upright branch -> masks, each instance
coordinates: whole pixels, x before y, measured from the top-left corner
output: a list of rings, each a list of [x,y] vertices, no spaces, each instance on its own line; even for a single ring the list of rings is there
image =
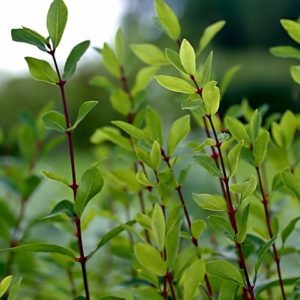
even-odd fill
[[[66,81],[62,79],[57,62],[55,54],[55,49],[50,48],[50,51],[48,52],[52,57],[56,72],[59,79],[58,85],[60,90],[61,99],[63,107],[65,119],[67,131],[66,129],[66,133],[68,142],[69,155],[71,167],[72,182],[69,186],[72,190],[74,203],[76,199],[77,192],[79,185],[77,182],[76,175],[75,158],[72,131],[68,130],[71,126],[71,124],[68,109],[67,100],[65,92],[65,87]],[[81,219],[75,213],[73,219],[75,230],[75,234],[77,238],[77,241],[80,257],[76,260],[80,263],[81,267],[83,281],[86,298],[88,300],[90,299],[89,287],[86,268],[86,264],[87,258],[84,253],[81,229]]]

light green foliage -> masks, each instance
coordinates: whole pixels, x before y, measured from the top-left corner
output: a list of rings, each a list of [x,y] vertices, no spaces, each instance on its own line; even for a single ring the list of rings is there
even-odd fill
[[[62,133],[66,131],[66,123],[65,116],[61,113],[57,111],[50,111],[46,113],[42,116],[45,127],[48,129],[54,130]]]
[[[138,73],[136,77],[135,82],[131,91],[132,95],[134,96],[145,89],[151,81],[155,73],[157,72],[158,68],[157,66],[149,66],[141,69]]]
[[[269,132],[265,130],[262,130],[259,134],[255,140],[253,144],[253,154],[255,163],[258,168],[264,161],[267,153],[267,151],[268,145],[270,137]]]
[[[143,130],[142,130],[131,124],[127,123],[123,121],[112,121],[113,124],[120,128],[133,137],[138,139],[145,140],[147,139]]]
[[[180,24],[179,23],[176,15],[167,3],[163,0],[156,0],[154,1],[155,5],[155,9],[160,22],[166,31],[169,37],[175,41],[179,39],[181,32]]]
[[[52,84],[56,84],[60,81],[56,73],[48,62],[38,59],[31,57],[25,57],[25,59],[28,65],[31,75],[37,80],[46,82]]]
[[[222,29],[226,22],[224,21],[219,21],[207,27],[202,35],[200,40],[199,43],[199,48],[198,53],[201,53],[208,45],[219,31]]]
[[[181,63],[183,67],[187,74],[192,75],[194,75],[196,70],[196,56],[193,48],[191,44],[185,39],[181,43],[179,55]]]
[[[206,227],[206,223],[203,220],[199,219],[198,220],[194,220],[191,226],[191,232],[193,237],[197,239],[199,239]]]
[[[249,125],[249,133],[251,141],[254,142],[257,137],[258,136],[262,121],[262,116],[259,110],[255,110],[250,120]]]
[[[282,172],[281,175],[282,180],[286,188],[299,200],[300,200],[300,187],[299,183],[300,177],[294,174],[292,174],[288,172]]]
[[[204,64],[202,73],[201,84],[203,86],[211,80],[212,72],[213,54],[213,52],[211,51],[208,56]]]
[[[230,151],[228,155],[229,162],[230,168],[230,173],[229,175],[230,177],[234,176],[238,168],[238,164],[240,156],[241,150],[244,144],[244,140],[240,140],[237,145],[234,146]]]
[[[138,58],[142,61],[147,64],[154,65],[163,65],[168,63],[168,62],[165,55],[163,51],[160,50],[157,46],[150,44],[131,44],[131,49]]]
[[[3,279],[2,280],[0,283],[0,297],[2,297],[8,289],[10,285],[12,280],[12,276],[10,275],[8,276],[7,276]]]
[[[24,159],[28,162],[32,161],[33,158],[35,154],[36,148],[36,140],[34,134],[34,133],[31,127],[27,125],[23,125],[19,130],[17,134],[17,140],[20,151]]]
[[[203,209],[211,211],[225,211],[226,209],[226,204],[225,199],[221,196],[217,195],[205,194],[193,194],[193,200]]]
[[[246,238],[247,232],[248,219],[250,211],[250,204],[249,204],[243,209],[241,221],[238,227],[238,232],[236,238],[236,239],[238,243],[242,243],[244,242]]]
[[[154,141],[150,154],[150,158],[152,167],[154,170],[158,170],[159,167],[161,163],[161,147],[157,141]]]
[[[123,65],[125,61],[125,40],[123,31],[120,27],[117,31],[115,38],[115,53],[116,57],[121,65]]]
[[[175,220],[177,219],[176,223],[172,224],[172,226],[167,226],[167,232],[166,236],[165,245],[167,257],[167,264],[170,271],[173,271],[174,267],[177,257],[179,249],[180,243],[181,224],[181,220],[178,219],[180,218],[175,218]],[[170,214],[169,218],[170,218],[174,217]]]
[[[251,175],[249,179],[244,182],[240,183],[231,184],[230,189],[231,191],[236,192],[240,194],[240,199],[241,201],[247,197],[253,194],[253,193],[256,189],[257,185],[257,180],[255,176],[253,175]]]
[[[280,20],[282,27],[286,30],[288,34],[292,39],[298,43],[300,43],[300,25],[298,22],[291,20],[285,19],[281,19],[283,20]]]
[[[235,239],[235,235],[233,229],[228,221],[224,217],[217,215],[210,215],[207,220],[208,223],[211,228],[215,231],[219,233],[225,234],[230,240],[234,241]]]
[[[111,48],[107,43],[104,43],[103,47],[101,50],[102,57],[103,59],[103,63],[108,72],[112,75],[117,78],[120,78],[121,76],[121,72],[119,63],[115,54]]]
[[[76,70],[77,64],[80,59],[86,51],[88,48],[90,44],[90,41],[86,40],[88,41],[84,41],[75,46],[71,51],[68,57],[64,67],[63,77],[65,80],[70,78],[75,72]]]
[[[282,246],[283,248],[287,239],[291,234],[293,232],[296,225],[300,219],[300,217],[295,217],[297,218],[292,219],[288,224],[282,231],[281,236],[282,244]]]
[[[159,144],[162,144],[163,142],[162,129],[162,122],[161,118],[155,110],[149,106],[148,106],[146,110],[146,126],[147,134],[150,136],[153,141],[157,140]]]
[[[157,82],[162,86],[172,91],[188,94],[193,94],[197,91],[196,90],[191,84],[184,80],[176,77],[163,75],[158,75],[154,77]]]
[[[220,103],[220,91],[218,87],[216,86],[217,82],[213,81],[210,81],[206,83],[203,88],[202,97],[205,107],[206,113],[207,115],[211,115],[215,114],[218,110]]]
[[[84,209],[90,200],[99,193],[102,189],[104,182],[101,172],[96,167],[92,167],[85,171],[81,178],[79,186],[77,195],[75,201],[74,209],[75,213],[79,216],[81,216],[84,210]]]
[[[151,227],[155,241],[159,251],[163,251],[165,244],[165,221],[163,212],[161,208],[157,203],[154,207],[151,218]]]
[[[48,12],[47,17],[47,26],[48,32],[52,42],[54,50],[59,44],[61,39],[67,22],[68,16],[68,11],[66,6],[62,0],[54,0],[51,5]]]
[[[179,143],[187,136],[190,131],[190,117],[191,116],[187,115],[176,120],[172,125],[168,138],[168,155],[172,155],[176,148]]]
[[[186,73],[185,72],[185,70],[183,66],[182,65],[179,54],[175,51],[171,49],[167,48],[166,47],[165,52],[166,56],[169,62],[170,63],[180,72]]]
[[[74,124],[72,127],[73,130],[82,122],[90,111],[97,105],[98,101],[85,101],[80,107],[78,111],[78,112],[75,123]]]
[[[278,47],[274,47],[270,48],[270,51],[274,56],[286,58],[293,58],[300,59],[300,50],[297,49],[293,47],[289,46],[276,46]]]
[[[296,83],[300,84],[300,66],[296,65],[298,66],[291,66],[290,68],[290,72],[293,79]]]
[[[225,119],[225,125],[227,129],[228,129],[230,133],[237,141],[244,140],[244,141],[247,145],[250,141],[250,139],[246,129],[244,125],[238,120],[232,117],[228,116]]]
[[[13,281],[10,287],[10,291],[9,293],[8,300],[15,300],[19,299],[17,298],[20,286],[22,281],[22,277],[20,277],[18,278],[13,280]]]
[[[222,80],[220,84],[221,97],[223,97],[223,96],[227,90],[231,82],[235,76],[239,71],[241,68],[241,66],[240,65],[236,65],[227,70],[225,74],[223,76]]]
[[[194,160],[199,164],[211,175],[217,177],[222,177],[222,175],[221,171],[217,168],[215,163],[213,159],[211,157],[204,155],[197,155],[193,156]]]
[[[50,179],[64,184],[68,186],[69,184],[68,180],[59,174],[52,172],[48,172],[50,171],[43,170],[42,173],[44,176]]]
[[[112,106],[116,111],[122,115],[127,116],[130,112],[132,108],[132,105],[127,93],[120,89],[117,89],[111,93],[110,97],[110,101]]]

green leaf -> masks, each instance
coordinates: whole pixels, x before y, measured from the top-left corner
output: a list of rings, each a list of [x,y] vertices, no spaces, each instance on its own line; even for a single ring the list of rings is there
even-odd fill
[[[146,138],[144,131],[133,125],[123,121],[112,121],[112,125],[113,124],[121,129],[131,136],[137,139],[146,140],[147,140],[147,136]]]
[[[274,287],[279,287],[279,283],[278,278],[274,278],[276,279],[272,279],[266,280],[260,283],[259,281],[256,285],[255,291],[257,295],[258,295],[263,292],[263,291],[268,290]],[[284,287],[289,286],[295,285],[295,284],[299,279],[298,275],[297,277],[285,278],[282,281],[284,285]]]
[[[295,41],[298,43],[300,43],[300,25],[298,22],[291,20],[285,19],[281,19],[280,21],[282,26],[287,32],[290,37]]]
[[[151,182],[145,174],[145,172],[141,170],[139,170],[136,174],[136,178],[138,182],[142,185],[146,187],[151,187],[155,186],[155,183]],[[146,161],[142,160],[142,161],[146,163]],[[139,158],[139,155],[138,156]]]
[[[122,298],[113,296],[105,296],[103,297],[102,297],[98,300],[126,300],[126,298]]]
[[[62,37],[67,21],[68,15],[68,11],[66,6],[62,0],[54,0],[50,6],[47,16],[47,26],[48,32],[52,42],[54,49],[58,46]]]
[[[179,143],[187,136],[190,131],[190,115],[186,115],[178,119],[172,124],[168,138],[168,155],[172,155],[176,148]]]
[[[179,54],[181,63],[183,67],[187,74],[192,75],[194,75],[196,70],[196,56],[193,48],[191,44],[185,39],[184,39],[181,44]]]
[[[237,284],[229,281],[224,281],[221,286],[218,298],[218,300],[235,300],[236,295],[238,287]]]
[[[64,247],[58,245],[42,243],[33,243],[31,244],[24,244],[20,246],[9,248],[0,249],[0,252],[7,252],[5,251],[14,252],[21,252],[19,253],[28,252],[39,252],[52,253],[61,254],[75,259],[76,257],[74,252]]]
[[[266,254],[267,254],[273,244],[274,244],[276,237],[275,235],[274,237],[262,246],[259,251],[258,255],[258,259],[255,265],[255,274],[253,282],[255,285],[256,281],[258,272],[260,267],[262,263],[265,258]]]
[[[262,130],[259,134],[255,140],[253,144],[253,154],[256,166],[259,167],[264,161],[266,157],[268,146],[269,141],[270,137],[269,132],[265,130]]]
[[[232,117],[228,116],[225,119],[225,125],[226,127],[232,135],[237,141],[244,140],[245,143],[249,143],[250,141],[250,139],[246,129],[244,125],[238,120]]]
[[[200,99],[184,99],[181,103],[181,109],[184,110],[189,110],[194,111],[202,116],[203,116],[206,114],[204,105],[202,100]]]
[[[291,66],[290,69],[290,73],[293,79],[296,83],[300,84],[300,66],[298,65],[296,66]]]
[[[176,259],[177,259],[178,252],[180,243],[180,231],[182,223],[181,221],[177,221],[174,225],[169,228],[167,233],[166,236],[165,246],[166,250],[167,264],[170,271],[173,271]],[[170,219],[171,217],[171,213],[169,217]]]
[[[77,64],[80,59],[86,51],[90,45],[90,41],[89,40],[85,40],[87,41],[84,41],[75,46],[71,51],[68,57],[64,67],[63,78],[66,80],[72,77],[73,74],[75,73]]]
[[[181,93],[191,94],[195,94],[196,93],[196,89],[190,84],[186,81],[180,78],[175,77],[171,76],[161,75],[158,75],[154,76],[155,80],[162,86],[169,90]]]
[[[75,123],[74,124],[72,127],[72,130],[74,130],[79,124],[93,108],[97,105],[98,101],[87,101],[82,104],[81,105],[78,112]]]
[[[42,116],[42,119],[46,128],[48,129],[57,131],[62,133],[66,131],[66,123],[65,116],[61,113],[57,111],[49,111]]]
[[[286,188],[299,200],[300,200],[300,177],[294,174],[292,174],[288,172],[282,172],[281,175],[282,180]]]
[[[11,276],[13,275],[8,275],[10,276],[7,276],[1,281],[0,286],[0,297],[1,297],[5,294],[9,287],[11,283],[13,277]]]
[[[250,204],[248,204],[244,209],[242,214],[241,223],[238,229],[238,232],[236,238],[238,243],[243,243],[246,238],[247,232],[248,219],[250,210]]]
[[[222,80],[220,84],[221,97],[223,97],[223,96],[227,90],[229,85],[236,74],[241,68],[241,66],[240,65],[236,65],[227,70],[223,76]]]
[[[45,48],[46,41],[47,43],[46,38],[45,38],[35,31],[31,29],[24,27],[23,28],[13,29],[11,31],[12,40],[17,42],[21,42],[33,45],[37,47],[41,50],[43,51],[47,51],[46,46]]]
[[[43,81],[52,84],[56,84],[60,81],[59,80],[58,76],[49,63],[43,60],[38,59],[31,57],[25,57],[25,59],[28,65],[29,69],[30,72],[34,79],[38,80],[39,81]]]
[[[185,72],[185,70],[182,65],[179,54],[175,51],[171,49],[167,48],[166,47],[165,52],[166,56],[169,62],[180,72],[186,73]]]
[[[165,226],[166,228],[164,214],[160,205],[156,204],[154,207],[151,218],[151,226],[155,242],[159,251],[163,251],[165,244]]]
[[[103,186],[104,182],[101,172],[96,167],[92,167],[92,168],[87,169],[82,176],[80,182],[75,201],[74,210],[76,214],[80,217],[89,201],[101,191]]]
[[[130,47],[131,49],[138,58],[145,63],[152,65],[161,65],[168,64],[168,62],[165,55],[163,51],[160,50],[157,46],[150,44],[132,44]]]
[[[121,89],[117,89],[113,91],[110,96],[110,100],[111,104],[114,109],[115,110],[121,114],[121,115],[126,116],[131,112],[132,104],[128,94],[122,90]]]
[[[262,116],[259,110],[257,109],[256,109],[253,114],[250,120],[249,125],[249,131],[250,137],[252,142],[254,142],[257,137],[258,136],[262,121]]]
[[[218,278],[232,282],[237,284],[240,286],[244,286],[244,280],[239,269],[234,265],[226,261],[222,260],[214,260],[206,262],[206,266],[207,274],[218,277]]]
[[[8,299],[9,300],[17,300],[18,292],[21,284],[22,278],[23,277],[19,277],[19,278],[13,281],[11,285],[9,294]]]
[[[296,48],[289,46],[276,46],[278,47],[274,47],[270,48],[270,50],[271,54],[278,57],[289,58],[293,58],[300,59],[300,50],[299,50]]]
[[[125,42],[123,30],[120,28],[119,28],[116,34],[115,39],[115,54],[117,59],[121,65],[123,65],[125,60]]]
[[[46,177],[52,180],[65,184],[65,185],[69,186],[69,184],[68,180],[59,174],[52,172],[44,170],[41,173]]]
[[[230,186],[230,190],[241,194],[241,201],[247,197],[253,194],[256,189],[257,185],[257,180],[255,176],[253,175],[252,174],[248,180],[242,183],[231,184]]]
[[[61,201],[55,205],[55,206],[52,210],[50,215],[56,215],[61,213],[65,213],[71,218],[75,217],[74,216],[74,204],[71,202],[67,200],[63,200]]]
[[[213,57],[213,52],[211,51],[208,56],[204,64],[203,69],[201,83],[202,87],[203,86],[211,80],[212,69]]]
[[[283,115],[280,122],[282,137],[283,135],[284,144],[286,148],[289,148],[293,141],[296,129],[297,129],[297,120],[294,114],[289,110],[287,110]]]
[[[244,144],[244,140],[240,140],[237,145],[234,146],[230,151],[228,155],[229,163],[230,167],[230,171],[229,175],[230,177],[234,176],[238,168],[238,164],[241,152],[241,150]]]
[[[282,248],[283,248],[285,243],[287,239],[294,230],[295,226],[300,219],[300,217],[295,217],[297,218],[292,219],[288,224],[282,231],[281,235],[282,243]]]
[[[233,229],[228,221],[228,220],[221,216],[215,215],[210,215],[207,220],[210,227],[214,230],[219,233],[225,234],[230,240],[234,241],[235,239],[235,234]]]
[[[119,79],[121,76],[122,75],[121,72],[120,66],[115,54],[111,48],[107,43],[104,43],[104,45],[102,49],[101,50],[102,57],[103,59],[103,63],[107,71],[109,72],[115,77]]]
[[[201,154],[193,156],[193,159],[204,168],[205,168],[207,172],[213,176],[218,177],[222,177],[222,173],[221,172],[216,165],[214,160],[210,157],[206,155],[202,155]]]
[[[181,280],[183,283],[183,300],[189,300],[194,299],[194,296],[199,286],[199,285],[203,279],[206,271],[206,267],[205,262],[202,258],[199,258],[193,262],[184,272],[182,276]]]
[[[97,244],[96,248],[88,255],[89,258],[93,255],[101,248],[115,237],[119,235],[121,233],[126,229],[126,226],[131,226],[135,224],[136,222],[135,220],[131,220],[114,228],[103,235],[100,240]]]
[[[150,136],[152,141],[153,141],[157,140],[159,144],[163,144],[162,127],[162,122],[161,118],[157,112],[152,108],[149,105],[146,110],[146,127],[148,136]]]
[[[131,94],[134,96],[145,89],[151,81],[154,75],[157,71],[159,67],[155,66],[149,66],[141,69],[138,73],[136,77],[134,85],[131,91]]]
[[[206,28],[200,40],[199,44],[199,48],[198,53],[200,54],[207,46],[212,40],[218,32],[222,29],[226,22],[222,20],[215,23],[214,23]]]
[[[216,86],[217,82],[213,81],[209,81],[204,85],[202,93],[202,98],[205,106],[206,114],[211,115],[215,114],[218,110],[220,103],[220,91],[218,87]]]
[[[138,243],[134,245],[134,252],[136,256],[137,259],[142,266],[151,272],[158,276],[164,276],[167,270],[167,266],[165,261],[162,259],[158,251],[150,245],[148,244]]]
[[[95,75],[97,76],[92,76],[90,80],[89,79],[89,84],[93,86],[103,88],[108,90],[109,91],[115,90],[113,89],[115,88],[114,86],[106,77],[102,76],[101,76]]]
[[[152,147],[150,154],[150,158],[152,167],[154,170],[158,170],[161,163],[161,147],[157,141],[154,141]]]
[[[193,221],[191,227],[191,232],[192,236],[196,239],[199,239],[206,227],[206,223],[202,220],[198,219]]]
[[[36,150],[36,139],[32,128],[28,125],[22,125],[17,134],[17,140],[18,146],[22,156],[27,162],[31,162],[35,154]]]
[[[225,199],[221,196],[217,195],[205,194],[197,194],[193,193],[192,196],[194,201],[203,209],[213,211],[225,211],[226,209],[226,204]]]
[[[166,4],[164,0],[155,0],[155,9],[160,22],[166,31],[169,37],[175,41],[179,39],[181,32],[180,24],[179,23],[176,15],[174,12],[167,3]]]

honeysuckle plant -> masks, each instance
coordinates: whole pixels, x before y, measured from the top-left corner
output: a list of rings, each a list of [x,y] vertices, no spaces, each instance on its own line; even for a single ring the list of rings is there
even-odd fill
[[[12,40],[36,46],[49,60],[32,57],[25,57],[30,72],[34,79],[57,86],[62,109],[55,110],[49,105],[35,118],[26,113],[22,117],[23,123],[16,129],[17,155],[1,157],[1,181],[5,187],[0,196],[1,252],[1,268],[3,276],[0,286],[0,297],[11,300],[20,298],[25,299],[124,299],[128,300],[159,299],[187,300],[198,299],[297,299],[299,295],[299,278],[297,271],[290,272],[288,265],[299,255],[299,249],[294,242],[299,215],[299,205],[296,199],[300,199],[298,167],[299,163],[299,143],[297,139],[300,117],[289,110],[283,114],[268,114],[266,104],[253,110],[246,99],[229,108],[223,115],[219,114],[223,96],[240,67],[235,65],[227,71],[218,83],[213,68],[213,52],[208,50],[212,41],[226,23],[222,19],[204,29],[196,47],[183,37],[180,23],[172,8],[163,0],[154,0],[154,6],[161,29],[170,38],[170,47],[164,50],[157,45],[146,43],[137,43],[127,46],[126,37],[121,28],[117,31],[113,45],[107,43],[96,49],[109,76],[97,75],[90,79],[90,84],[106,90],[112,107],[120,118],[101,128],[97,128],[91,137],[96,161],[91,165],[85,165],[79,180],[77,151],[73,142],[77,128],[97,105],[97,101],[85,101],[79,108],[75,118],[69,114],[71,103],[65,89],[75,72],[79,61],[90,46],[90,41],[79,42],[70,52],[63,67],[58,64],[57,56],[68,17],[68,10],[63,0],[54,0],[49,8],[46,25],[48,33],[44,35],[26,27],[12,29]],[[182,115],[165,125],[162,116],[148,103],[157,101],[149,91],[155,88],[159,91],[163,88],[180,94]],[[59,142],[66,142],[64,158],[70,160],[69,176],[50,165],[37,172],[36,167],[42,158]],[[48,213],[38,213],[29,221],[26,212],[30,210],[30,203],[41,187],[48,180],[61,185],[61,189],[48,191],[54,200],[43,205]],[[283,27],[294,40],[299,43],[299,25],[296,21],[282,20]],[[289,46],[271,48],[272,53],[278,56],[299,58],[298,50]],[[291,73],[293,79],[299,84],[298,66],[292,66]],[[201,189],[208,179],[216,184],[215,190]],[[16,210],[7,202],[10,197],[16,199],[20,209]],[[51,238],[40,233],[41,228],[51,233]],[[130,50],[138,60],[127,59]],[[47,256],[32,255],[33,252],[49,253]],[[31,266],[24,269],[24,260]],[[44,288],[35,289],[36,284]]]

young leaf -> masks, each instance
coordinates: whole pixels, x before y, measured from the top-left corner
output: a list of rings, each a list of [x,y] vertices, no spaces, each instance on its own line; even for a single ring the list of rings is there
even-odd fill
[[[168,155],[172,155],[176,148],[179,143],[187,136],[190,131],[190,115],[186,115],[176,120],[172,125],[168,138]]]
[[[196,239],[200,239],[199,238],[202,234],[205,228],[206,228],[206,224],[203,220],[197,219],[199,220],[194,220],[192,223],[191,228],[191,232],[192,236]]]
[[[194,295],[199,285],[203,279],[206,271],[206,267],[205,262],[202,258],[199,258],[193,262],[184,272],[182,276],[181,280],[183,283],[183,300],[187,300],[194,299]]]
[[[96,167],[92,167],[92,168],[87,169],[82,176],[80,182],[77,194],[75,201],[74,210],[78,217],[80,217],[89,201],[101,191],[103,186],[104,182],[101,172]]]
[[[275,235],[274,237],[262,246],[259,251],[258,255],[258,259],[255,265],[255,274],[253,282],[255,284],[257,277],[258,272],[261,265],[266,255],[270,249],[273,244],[274,244],[276,237]]]
[[[75,73],[77,64],[80,59],[86,51],[90,45],[90,41],[89,40],[85,40],[87,41],[84,41],[75,46],[71,51],[68,57],[64,67],[63,78],[66,80],[72,77],[73,74]]]
[[[123,121],[112,121],[112,125],[113,124],[121,129],[127,133],[131,136],[137,139],[146,140],[147,140],[147,138],[143,130],[131,124],[127,123]]]
[[[184,39],[181,44],[179,54],[181,63],[183,67],[187,74],[192,75],[194,75],[196,70],[196,56],[193,48],[191,44],[185,39]]]
[[[233,230],[231,226],[228,221],[224,217],[216,215],[210,215],[207,220],[210,227],[214,230],[219,233],[225,234],[230,240],[234,241],[235,239],[235,235]]]
[[[165,244],[165,221],[164,214],[161,207],[157,204],[154,207],[152,214],[151,221],[151,226],[155,241],[156,241],[157,249],[158,247],[159,251],[163,251]]]
[[[211,50],[204,64],[202,75],[201,84],[203,86],[211,80],[212,68],[213,57],[213,53]]]
[[[250,137],[252,142],[254,142],[257,137],[259,133],[259,130],[261,126],[262,118],[261,112],[257,109],[256,109],[253,114],[250,120],[249,125],[249,131]]]
[[[213,159],[210,157],[206,155],[199,155],[201,154],[193,156],[193,159],[204,168],[205,168],[207,172],[213,176],[218,177],[222,177],[222,175],[221,171],[217,168],[215,163]]]
[[[0,297],[1,297],[5,294],[9,287],[11,283],[13,277],[11,276],[13,275],[8,275],[10,276],[6,276],[0,283]]]
[[[12,40],[17,42],[21,42],[33,45],[37,47],[41,50],[46,52],[47,50],[45,46],[46,42],[46,38],[45,38],[35,31],[31,29],[24,27],[23,28],[13,29],[11,31]]]
[[[130,113],[132,106],[132,104],[127,93],[121,89],[117,89],[113,91],[110,96],[110,101],[113,108],[122,115],[126,116]]]
[[[230,168],[230,172],[229,176],[231,177],[234,176],[237,170],[238,166],[239,158],[240,158],[241,150],[244,144],[244,140],[240,140],[237,145],[234,146],[230,151],[228,155],[229,162]]]
[[[42,119],[46,128],[48,129],[57,131],[62,133],[66,131],[66,122],[65,117],[62,113],[55,111],[49,111],[42,116]]]
[[[78,112],[75,123],[74,124],[72,127],[73,131],[79,124],[93,108],[97,105],[98,101],[87,101],[82,104],[81,105]]]
[[[300,25],[298,22],[291,20],[285,19],[281,19],[280,21],[282,26],[287,32],[290,37],[295,41],[298,43],[300,43]]]
[[[31,57],[25,57],[25,59],[28,65],[29,69],[30,72],[34,79],[38,80],[39,81],[43,81],[52,84],[56,84],[60,81],[59,80],[58,76],[49,63],[43,60],[38,59]]]
[[[168,62],[164,53],[157,46],[150,44],[132,44],[130,47],[131,49],[138,58],[145,63],[152,65],[161,65],[168,64]]]
[[[217,195],[205,194],[197,194],[193,193],[192,196],[194,201],[203,209],[213,211],[225,211],[226,209],[226,204],[225,199],[221,196]]]
[[[137,259],[142,266],[151,272],[158,276],[164,276],[167,270],[167,266],[165,261],[162,259],[158,251],[150,245],[148,244],[138,243],[134,245],[134,252],[136,256]]]
[[[213,81],[209,81],[204,85],[202,93],[202,98],[205,106],[206,114],[211,115],[215,114],[218,110],[220,102],[220,91],[218,87],[216,86],[217,82]]]
[[[300,66],[298,65],[296,66],[291,66],[290,69],[290,73],[293,79],[296,83],[300,84]]]
[[[43,170],[42,173],[44,176],[52,180],[54,180],[58,182],[62,183],[68,186],[69,186],[69,184],[68,180],[64,178],[64,177],[59,174],[52,172],[48,172],[50,171]]]
[[[247,232],[248,219],[250,210],[250,204],[248,204],[244,209],[242,214],[241,223],[238,229],[238,232],[236,238],[238,243],[243,243],[246,238]]]
[[[102,57],[103,59],[103,63],[107,71],[109,72],[115,77],[119,79],[121,76],[121,71],[120,66],[115,54],[111,48],[107,43],[104,43],[104,45],[101,51]]]
[[[202,116],[203,116],[206,114],[204,105],[202,100],[200,99],[184,99],[183,101],[182,99],[181,106],[182,110],[189,110],[194,111]]]
[[[262,130],[255,140],[253,144],[253,154],[256,166],[258,167],[264,162],[267,152],[268,145],[269,141],[269,132],[265,130]]]
[[[120,65],[123,65],[125,60],[125,44],[123,30],[120,28],[119,28],[116,34],[115,39],[115,53],[116,57],[119,62]]]
[[[146,110],[146,127],[148,135],[150,136],[153,141],[157,140],[159,144],[163,144],[162,127],[162,122],[161,118],[157,112],[152,108],[149,105]]]
[[[286,58],[293,58],[300,59],[300,50],[299,50],[296,48],[289,46],[276,46],[278,47],[274,47],[270,48],[270,51],[274,56]]]
[[[232,135],[237,141],[244,140],[245,143],[249,143],[250,141],[250,139],[246,129],[244,125],[238,120],[232,117],[228,116],[225,119],[225,125],[226,127]]]
[[[54,49],[56,49],[59,44],[63,34],[67,21],[68,15],[68,11],[66,5],[65,5],[63,0],[54,0],[50,6],[47,16],[47,26],[48,32],[52,42]]]
[[[241,274],[240,270],[234,265],[226,261],[222,260],[214,260],[206,262],[206,268],[207,274],[217,277],[224,280],[227,280],[234,283],[238,284],[239,286],[243,286],[245,285],[243,277]]]
[[[236,65],[227,70],[223,76],[222,80],[220,84],[221,97],[223,97],[223,96],[227,90],[229,85],[236,74],[241,68],[241,66],[240,65]]]
[[[67,216],[71,218],[75,217],[74,216],[74,204],[71,202],[67,200],[63,200],[56,204],[56,206],[52,209],[51,214],[51,215],[63,213],[66,213]]]
[[[182,65],[179,54],[175,51],[171,49],[167,48],[166,47],[165,52],[166,56],[169,62],[180,72],[186,73],[185,72],[185,70]]]
[[[152,167],[154,170],[158,170],[159,167],[161,162],[161,147],[157,141],[154,141],[150,154],[150,158]]]
[[[173,11],[167,3],[166,4],[164,0],[155,0],[155,9],[160,22],[166,31],[169,37],[175,41],[179,39],[181,32],[180,24],[179,23],[177,17]]]
[[[282,244],[282,248],[283,248],[287,239],[294,230],[295,226],[300,219],[300,217],[295,217],[297,218],[292,219],[288,224],[283,230],[281,234]]]
[[[257,184],[257,180],[255,176],[253,175],[252,174],[248,180],[242,183],[231,184],[230,186],[230,190],[241,194],[241,198],[240,199],[241,201],[247,197],[253,194],[253,193],[256,189]]]
[[[135,220],[131,220],[114,228],[103,235],[99,242],[98,242],[96,247],[88,256],[89,258],[93,255],[108,242],[121,233],[126,229],[126,226],[131,226],[135,224],[136,222]]]
[[[58,245],[42,243],[33,243],[31,244],[24,244],[20,246],[9,248],[0,249],[0,252],[4,252],[8,251],[13,252],[21,252],[19,253],[28,252],[38,252],[55,253],[64,255],[75,259],[76,257],[74,252],[64,247]]]
[[[161,75],[157,75],[153,77],[155,78],[155,80],[162,86],[169,90],[181,93],[191,94],[195,94],[196,90],[193,86],[186,81],[180,78],[175,77],[171,76]]]
[[[293,141],[296,129],[297,129],[297,120],[294,114],[289,110],[287,110],[283,115],[280,122],[282,137],[283,135],[284,144],[287,149],[289,148]]]
[[[222,29],[226,22],[224,21],[219,21],[207,27],[204,32],[200,40],[199,44],[199,48],[198,53],[200,54],[212,40],[218,32]]]
[[[157,66],[147,66],[149,67],[142,68],[138,73],[136,77],[134,85],[131,91],[132,95],[134,96],[145,89],[151,81],[155,73],[157,72],[158,68]]]
[[[300,200],[300,187],[299,183],[300,181],[300,177],[294,174],[292,174],[288,172],[282,172],[281,175],[282,180],[286,188],[299,200]]]

